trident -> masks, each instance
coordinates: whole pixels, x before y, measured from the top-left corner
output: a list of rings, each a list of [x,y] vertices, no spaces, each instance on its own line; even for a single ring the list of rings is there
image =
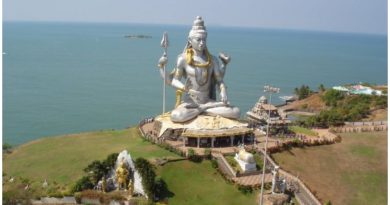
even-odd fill
[[[164,32],[163,35],[161,42],[161,46],[164,50],[163,57],[161,58],[165,58],[164,61],[167,61],[167,49],[169,44],[168,40],[168,36],[167,32]],[[163,66],[164,79],[163,82],[163,115],[165,112],[165,106],[166,88],[166,70],[166,62],[162,64]]]

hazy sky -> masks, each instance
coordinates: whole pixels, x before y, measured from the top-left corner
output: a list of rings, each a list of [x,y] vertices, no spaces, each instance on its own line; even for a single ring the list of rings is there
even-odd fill
[[[238,26],[295,29],[318,30],[346,32],[375,33],[387,34],[387,0],[240,0],[194,0],[190,1],[180,0],[81,0],[3,0],[3,20],[8,21],[70,21],[93,22],[120,22],[168,24],[191,24],[197,14],[204,17],[206,25]]]

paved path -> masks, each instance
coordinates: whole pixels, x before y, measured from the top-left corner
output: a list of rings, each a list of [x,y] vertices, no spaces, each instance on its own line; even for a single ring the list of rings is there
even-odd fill
[[[256,186],[261,185],[261,182],[262,174],[258,174],[254,175],[238,177],[233,178],[233,182],[234,180],[237,184],[249,186]],[[272,182],[272,174],[265,174],[265,180],[264,178],[265,183]]]

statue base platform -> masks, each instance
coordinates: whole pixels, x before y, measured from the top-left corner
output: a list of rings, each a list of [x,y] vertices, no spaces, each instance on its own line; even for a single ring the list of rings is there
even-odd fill
[[[181,132],[181,136],[192,137],[208,137],[212,136],[217,137],[221,137],[233,135],[241,135],[246,134],[252,132],[252,129],[248,128],[248,124],[237,120],[225,118],[220,116],[216,116],[200,115],[192,120],[182,123],[176,123],[171,121],[169,112],[168,113],[155,117],[155,123],[161,125],[161,128],[159,132],[159,137],[167,137],[171,135],[175,132]]]
[[[153,127],[148,134],[162,141],[168,140],[175,141],[184,141],[185,146],[196,147],[229,147],[236,146],[240,144],[248,144],[253,142],[253,128],[248,128],[248,124],[239,120],[230,119],[219,116],[215,116],[201,115],[187,122],[179,123],[172,122],[170,118],[170,113],[166,113],[162,115],[156,116],[153,121]]]

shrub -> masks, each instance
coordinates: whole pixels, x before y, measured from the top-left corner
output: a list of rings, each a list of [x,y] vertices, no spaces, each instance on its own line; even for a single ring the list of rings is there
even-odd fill
[[[11,153],[12,151],[12,145],[7,143],[4,143],[3,146],[3,154],[4,152],[7,153]]]
[[[204,155],[206,159],[210,159],[211,157],[211,149],[210,148],[206,148],[205,150],[204,148]]]
[[[114,168],[118,157],[119,153],[113,153],[109,155],[108,155],[105,161],[103,162],[107,167]]]
[[[82,178],[78,180],[74,186],[72,188],[71,192],[79,192],[84,190],[93,189],[94,185],[89,178],[90,177],[84,176]]]
[[[324,85],[322,84],[320,84],[318,88],[319,92],[321,92],[321,93],[325,91],[326,91],[326,89]]]
[[[329,200],[323,205],[332,205],[332,204],[330,200]]]
[[[216,169],[218,168],[218,164],[217,160],[213,159],[212,158],[211,163],[212,167]]]
[[[225,157],[227,162],[228,162],[230,166],[239,171],[239,165],[236,160],[232,157],[230,156],[226,156],[228,157]]]
[[[264,183],[264,189],[266,190],[270,190],[272,187],[272,183],[270,182],[268,183]]]
[[[187,158],[191,161],[196,162],[200,162],[202,161],[202,157],[200,157],[200,156],[196,154],[195,150],[191,148],[189,148],[187,152]]]
[[[340,91],[332,89],[326,91],[322,97],[321,97],[323,101],[324,101],[327,106],[333,106],[333,107],[337,106],[337,102],[343,99],[344,98],[344,94]]]
[[[32,195],[33,194],[29,191],[24,190],[24,188],[20,188],[19,186],[12,186],[12,187],[6,190],[3,190],[3,199],[2,197],[3,204],[9,204],[13,205],[20,204],[31,204],[31,202],[30,200],[34,198]]]
[[[153,197],[155,193],[154,186],[156,174],[155,173],[152,164],[151,164],[145,159],[141,157],[136,159],[135,164],[136,169],[138,170],[142,178],[142,184],[145,190],[145,192],[148,196],[148,198],[153,199]]]
[[[190,147],[187,151],[187,157],[190,158],[195,155],[195,150],[191,148]]]
[[[263,164],[264,164],[262,156],[256,154],[255,156],[254,154],[254,158],[256,163],[256,167],[259,171],[260,170],[263,168]]]
[[[293,93],[297,95],[299,100],[304,99],[311,95],[313,92],[314,91],[310,90],[309,86],[305,85],[303,85],[299,88],[295,88]]]
[[[157,179],[156,177],[155,184],[155,189],[154,187],[155,192],[155,196],[160,199],[161,199],[165,198],[169,191],[168,190],[167,184],[166,183],[162,178],[158,177]]]
[[[95,160],[84,169],[85,172],[89,174],[92,177],[93,181],[92,181],[95,185],[108,171],[108,170],[107,166],[103,162],[96,160]]]
[[[241,193],[245,194],[249,194],[253,192],[253,191],[252,187],[248,186],[240,185],[238,185],[238,189]]]

